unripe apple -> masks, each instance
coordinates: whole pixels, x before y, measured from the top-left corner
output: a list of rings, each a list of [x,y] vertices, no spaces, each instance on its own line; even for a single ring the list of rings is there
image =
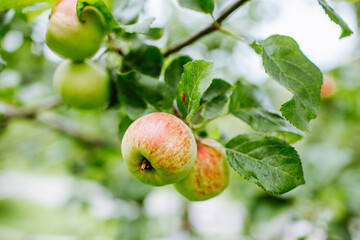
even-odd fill
[[[133,122],[127,130],[123,138],[121,148],[123,157],[130,172],[136,179],[143,183],[155,186],[161,186],[173,183],[178,181],[185,177],[190,171],[194,164],[196,155],[196,144],[194,136],[189,127],[181,120],[173,115],[165,113],[151,113],[140,118]]]
[[[62,57],[74,60],[82,60],[93,56],[99,49],[106,33],[104,16],[96,8],[89,6],[85,7],[82,13],[82,15],[84,22],[79,19],[76,12],[76,8],[77,0],[59,0],[56,5],[50,18],[50,20],[46,34],[46,41],[49,48]]]
[[[64,102],[75,108],[87,110],[94,109],[101,109],[108,103],[110,96],[110,80],[106,71],[95,63],[87,62],[64,62],[57,67],[54,76],[54,85],[56,89],[60,94]]]
[[[190,173],[182,180],[174,184],[176,190],[189,200],[194,201],[200,201],[209,199],[221,193],[227,186],[229,182],[229,165],[221,145],[215,141],[210,139],[202,139],[200,143],[197,146],[197,154],[195,163]]]

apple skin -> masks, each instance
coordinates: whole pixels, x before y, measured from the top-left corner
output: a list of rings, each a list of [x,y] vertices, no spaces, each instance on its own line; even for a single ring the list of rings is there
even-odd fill
[[[89,6],[84,8],[82,15],[84,22],[79,19],[76,12],[76,8],[77,0],[59,0],[56,5],[50,18],[50,20],[46,34],[46,41],[49,48],[63,58],[73,59],[72,60],[77,61],[92,57],[99,49],[104,39],[106,32],[104,16],[96,8]]]
[[[330,77],[324,77],[323,82],[323,84],[321,88],[321,97],[322,99],[331,97],[332,96],[333,96],[336,91],[336,85],[334,79]]]
[[[87,62],[64,62],[57,67],[54,76],[54,86],[61,96],[64,102],[77,109],[87,110],[100,109],[106,106],[110,98],[110,79],[106,71],[95,63]]]
[[[229,177],[230,173],[229,166],[225,153],[219,143],[210,139],[202,139],[200,143],[198,143],[196,160],[194,166],[189,174],[185,178],[174,184],[176,190],[190,201],[201,201],[209,199],[221,193],[227,186],[229,182]]]
[[[123,138],[121,147],[123,158],[131,174],[138,180],[143,183],[154,186],[161,186],[174,183],[185,177],[190,171],[194,164],[196,156],[196,142],[193,134],[189,127],[181,120],[173,115],[159,112],[149,114],[142,117],[133,122],[127,130]]]

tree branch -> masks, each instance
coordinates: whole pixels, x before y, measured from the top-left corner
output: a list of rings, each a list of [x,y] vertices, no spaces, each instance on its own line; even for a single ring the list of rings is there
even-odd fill
[[[198,40],[204,36],[209,34],[217,30],[218,30],[221,25],[222,22],[228,17],[236,10],[250,0],[239,0],[222,13],[213,23],[196,34],[185,40],[173,46],[169,47],[169,49],[164,53],[164,57],[167,57],[172,54],[176,52]]]
[[[3,115],[4,114],[1,124],[2,125],[6,125],[8,121],[14,118],[22,118],[31,119],[36,118],[36,115],[41,112],[45,110],[56,106],[60,104],[62,100],[58,97],[49,97],[38,104],[32,107],[26,109],[17,107],[9,104],[3,103],[0,104],[4,107]]]
[[[3,120],[0,125],[3,126],[7,124],[10,120],[15,119],[29,119],[46,126],[66,136],[76,140],[83,144],[95,147],[109,147],[112,145],[103,139],[97,138],[89,135],[89,134],[82,131],[79,131],[80,127],[67,119],[63,117],[49,111],[45,111],[60,104],[61,103],[61,99],[57,97],[52,97],[47,99],[34,107],[30,109],[21,108],[9,104],[1,103],[4,108],[3,113]]]
[[[44,112],[36,115],[35,121],[44,125],[50,128],[67,137],[69,137],[77,141],[82,144],[94,147],[114,147],[109,142],[103,139],[89,135],[88,133],[80,130],[82,127],[74,123],[63,117],[51,112]]]

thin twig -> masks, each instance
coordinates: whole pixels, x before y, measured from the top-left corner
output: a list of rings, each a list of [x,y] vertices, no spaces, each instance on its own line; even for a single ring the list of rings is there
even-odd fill
[[[171,47],[164,53],[164,57],[166,57],[174,53],[191,44],[204,36],[209,34],[217,30],[218,30],[221,25],[222,22],[228,17],[236,10],[250,0],[239,0],[222,13],[213,23],[196,34],[187,39],[182,42]]]
[[[89,135],[87,132],[83,131],[79,125],[59,115],[52,112],[47,111],[37,115],[37,117],[33,120],[44,125],[67,137],[69,137],[77,141],[82,144],[94,147],[112,147],[110,143],[103,139]]]
[[[247,44],[251,45],[251,41],[250,41],[246,38],[243,36],[239,34],[236,34],[227,30],[222,27],[221,28],[220,26],[219,31],[235,39],[236,40],[241,41]]]
[[[36,118],[36,115],[41,112],[45,110],[49,109],[58,105],[61,103],[61,99],[59,97],[55,96],[56,97],[50,97],[46,99],[32,107],[28,108],[23,108],[12,105],[2,102],[1,103],[2,107],[4,108],[3,113],[3,119],[1,123],[2,125],[6,125],[8,121],[14,118],[25,118],[29,119]]]
[[[123,56],[125,55],[122,49],[118,47],[114,47],[110,49],[111,51],[115,52],[120,55]]]
[[[3,108],[3,120],[0,125],[4,126],[10,121],[14,119],[25,119],[32,120],[37,123],[44,125],[66,136],[78,141],[83,144],[93,146],[99,146],[97,147],[106,146],[111,146],[108,142],[102,139],[96,138],[82,131],[78,131],[80,127],[65,118],[47,110],[60,104],[61,103],[61,99],[57,97],[51,97],[31,108],[27,108],[19,107],[4,103],[1,104]]]
[[[124,56],[125,55],[123,50],[118,46],[117,45],[115,42],[115,38],[114,36],[109,34],[108,37],[107,44],[108,42],[108,48],[105,52],[105,53],[109,51],[112,51],[120,55],[120,56]]]
[[[176,116],[187,124],[186,120],[178,108],[176,104],[174,104],[173,107],[174,115]]]

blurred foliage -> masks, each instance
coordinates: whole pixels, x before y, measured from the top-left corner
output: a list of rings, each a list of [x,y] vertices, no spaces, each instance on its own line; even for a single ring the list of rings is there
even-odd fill
[[[311,133],[295,145],[301,156],[306,184],[280,197],[269,195],[255,185],[245,181],[237,174],[233,174],[231,184],[221,197],[201,203],[189,203],[175,193],[173,187],[153,188],[137,182],[128,172],[121,158],[119,138],[131,121],[125,114],[112,109],[99,113],[77,112],[62,105],[53,108],[47,113],[56,115],[60,125],[69,126],[73,130],[104,141],[104,145],[85,141],[77,136],[70,135],[37,121],[26,119],[13,119],[0,128],[0,240],[16,240],[119,239],[123,240],[152,239],[360,239],[360,72],[358,55],[353,54],[344,65],[328,70],[325,75],[334,79],[336,86],[335,94],[321,100],[318,118],[311,123]],[[54,95],[51,79],[59,59],[50,53],[45,45],[44,33],[49,12],[50,5],[40,5],[28,10],[12,9],[0,13],[0,113],[5,104],[28,108]],[[232,83],[242,77],[230,63],[234,63],[233,54],[237,53],[238,41],[215,32],[190,46],[182,52],[194,58],[215,59],[216,75]],[[148,44],[155,44],[162,49],[200,29],[209,22],[210,17],[179,8],[173,0],[163,6],[169,9],[169,18],[161,25],[152,26],[154,39],[146,40]],[[234,116],[225,116],[209,123],[198,135],[210,137],[224,143],[237,134],[253,131]],[[112,2],[114,17],[125,25],[133,24],[146,13],[146,1],[142,0]],[[239,28],[250,29],[258,22],[265,22],[274,15],[276,11],[263,12],[261,1],[253,1],[247,9],[248,16],[239,14],[231,20]],[[277,103],[279,98],[286,98],[278,85],[268,81],[263,84],[272,97],[271,101]],[[141,69],[146,74],[154,76],[159,74],[159,66],[171,64],[157,57],[156,69]],[[214,15],[228,5],[230,1],[215,1]],[[109,54],[106,59],[98,59],[100,63],[120,61],[116,56]],[[360,6],[358,1],[351,1],[352,6],[360,20]],[[128,58],[128,65],[135,64],[142,59]],[[128,42],[121,42],[122,46],[127,46]]]

